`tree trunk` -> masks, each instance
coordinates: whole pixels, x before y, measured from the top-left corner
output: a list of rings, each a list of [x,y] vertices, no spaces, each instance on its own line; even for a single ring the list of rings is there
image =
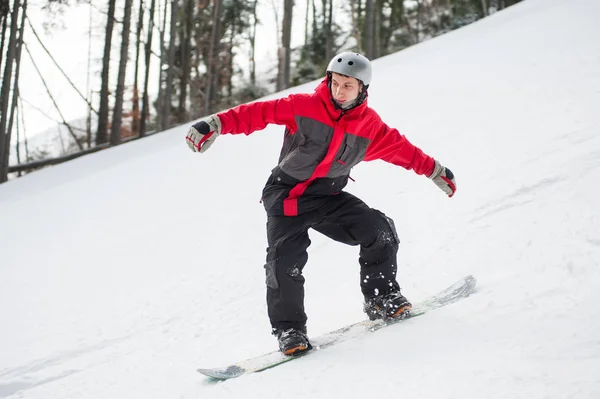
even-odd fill
[[[17,40],[18,14],[20,5],[18,0],[14,0],[13,7],[11,14],[11,26],[2,85],[0,91],[0,179],[0,183],[7,181],[8,176],[8,161],[10,153],[10,132],[7,131],[9,103],[10,85],[13,77],[12,70],[16,55]]]
[[[148,91],[150,68],[151,52],[152,40],[153,36],[155,7],[156,0],[151,0],[147,38],[145,46],[145,71],[143,92],[142,107],[140,122],[139,136],[141,137],[146,134],[146,122],[149,112],[149,100]]]
[[[122,119],[123,101],[125,86],[125,78],[128,59],[128,53],[130,29],[131,22],[132,4],[133,0],[125,0],[125,7],[123,21],[122,38],[120,59],[116,91],[115,106],[113,112],[111,131],[111,145],[117,145],[121,143],[121,133]]]
[[[228,54],[227,73],[227,94],[230,99],[233,95],[233,85],[234,63],[233,61],[234,57],[235,40],[236,24],[236,16],[234,16],[232,21],[231,30],[231,34],[229,38],[228,48],[227,50]]]
[[[30,158],[29,157],[29,153],[28,144],[25,126],[25,120],[23,103],[22,98],[19,98],[19,106],[20,112],[19,112],[21,119],[20,126],[22,126],[23,136],[22,140],[25,151],[25,159],[27,162]],[[20,172],[19,175],[20,177]]]
[[[280,80],[279,91],[288,88],[290,84],[290,74],[291,52],[291,39],[292,21],[294,0],[284,0],[284,11],[282,25],[282,53],[280,59],[280,63],[284,63],[280,66],[281,76],[280,74],[281,82]]]
[[[373,59],[374,55],[374,7],[373,0],[366,0],[366,8],[364,36],[365,40],[365,54],[368,59]]]
[[[175,70],[174,66],[175,62],[175,50],[178,8],[178,0],[171,0],[170,30],[169,37],[169,43],[167,59],[167,71],[163,101],[162,116],[162,130],[168,129],[171,125],[171,117],[172,99],[174,75]]]
[[[132,124],[131,128],[132,132],[139,135],[140,118],[139,103],[139,85],[138,81],[140,56],[141,36],[144,20],[143,21],[144,13],[144,0],[140,0],[138,15],[138,20],[136,34],[136,46],[134,70],[134,83],[133,87],[132,110]]]
[[[252,12],[253,21],[250,30],[250,67],[249,65],[250,73],[250,83],[254,86],[256,83],[256,64],[255,60],[256,48],[256,29],[258,21],[256,13],[258,0],[254,0],[253,7],[253,14]]]
[[[364,50],[363,40],[362,19],[362,15],[363,11],[362,6],[362,0],[359,0],[355,2],[351,2],[351,8],[352,30],[352,35],[355,39],[357,44],[357,51],[363,54]]]
[[[92,53],[92,34],[93,18],[93,14],[95,10],[93,5],[90,1],[89,7],[88,20],[88,52],[87,56],[86,85],[86,92],[87,100],[88,104],[91,104],[93,100],[92,99],[93,96],[91,86],[91,79],[92,71],[91,73]],[[91,148],[92,144],[92,106],[90,105],[88,109],[86,120],[86,143],[88,148]]]
[[[434,17],[434,26],[435,31],[433,32],[433,36],[437,36],[441,30],[442,28],[442,7],[440,4],[440,0],[435,0],[431,5],[433,11]]]
[[[211,39],[208,51],[207,70],[206,74],[207,78],[205,105],[204,115],[209,115],[214,111],[217,88],[217,64],[220,40],[221,36],[220,28],[221,24],[223,6],[222,8],[222,0],[214,0],[213,7],[213,13]]]
[[[317,18],[317,8],[315,2],[315,0],[313,0],[312,3],[312,37],[315,38],[317,37],[319,30],[319,28]]]
[[[7,156],[11,155],[10,154],[11,135],[15,112],[19,95],[19,86],[20,64],[22,49],[24,43],[23,38],[25,26],[25,22],[27,7],[27,0],[24,0],[22,7],[21,17],[21,21],[19,29],[19,35],[17,43],[15,61],[15,71],[11,105],[8,126],[6,131],[7,133],[7,141],[6,148],[8,149]],[[17,141],[17,148],[18,146],[18,139]],[[6,166],[8,168],[8,162]]]
[[[105,33],[105,43],[102,64],[100,99],[100,104],[98,114],[98,126],[96,134],[96,146],[108,142],[108,125],[109,103],[109,81],[110,59],[112,36],[114,24],[115,8],[116,0],[108,0],[108,8],[107,21]]]
[[[187,121],[187,106],[188,88],[190,79],[191,61],[191,50],[192,36],[194,21],[194,17],[193,13],[195,0],[185,0],[185,15],[186,17],[183,29],[183,36],[181,42],[181,52],[182,52],[179,100],[178,117],[179,122],[183,122]]]
[[[326,25],[326,50],[325,59],[328,63],[334,56],[333,51],[333,0],[327,0],[327,12],[326,16],[327,20]]]
[[[304,41],[304,45],[307,45],[308,43],[309,23],[309,12],[310,8],[311,0],[307,0],[305,16],[305,22]]]
[[[487,0],[481,0],[483,13],[483,16],[486,17],[489,15],[488,5],[487,4]]]
[[[278,62],[277,67],[277,75],[275,84],[275,88],[276,92],[282,90],[283,74],[283,64],[284,66],[283,57],[283,47],[281,39],[283,37],[279,34],[283,31],[283,27],[280,27],[279,20],[279,16],[278,9],[275,4],[275,0],[271,0],[273,8],[275,20],[275,28],[277,40],[277,58]]]
[[[17,108],[17,114],[15,128],[16,138],[15,136],[16,141],[16,145],[15,148],[17,165],[22,163],[21,162],[20,141],[21,137],[20,136],[20,129],[21,125],[19,121],[19,108]],[[22,172],[18,172],[18,177],[20,177]]]
[[[402,25],[402,20],[404,15],[403,4],[403,0],[392,0],[390,7],[391,7],[388,22],[389,20],[389,28],[386,33],[382,38],[381,46],[383,53],[387,55],[391,51],[390,44],[393,33],[396,28]]]
[[[416,35],[416,43],[419,43],[421,38],[420,35],[421,30],[422,6],[422,0],[417,0],[417,6],[416,27],[415,31]]]
[[[384,14],[383,16],[383,0],[375,0],[374,9],[374,19],[373,42],[373,58],[375,59],[381,57],[384,53],[382,48],[381,31],[381,26],[383,23]]]
[[[168,10],[168,0],[164,0],[164,7],[162,15],[162,23],[159,29],[160,41],[160,50],[159,73],[159,81],[157,105],[156,104],[157,112],[157,129],[161,131],[165,129],[165,122],[163,121],[165,102],[165,87],[164,70],[166,54],[165,36],[166,30]]]
[[[0,0],[0,18],[2,27],[1,29],[2,31],[0,39],[0,70],[2,70],[2,64],[4,52],[4,48],[5,38],[7,27],[8,18],[9,6],[8,0]]]

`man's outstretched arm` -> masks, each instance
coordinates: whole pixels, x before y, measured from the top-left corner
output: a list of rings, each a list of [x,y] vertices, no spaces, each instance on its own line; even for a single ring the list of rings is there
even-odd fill
[[[292,131],[296,130],[293,108],[294,97],[291,95],[285,98],[244,104],[219,113],[211,115],[200,120],[190,127],[190,129],[186,137],[186,141],[191,150],[195,152],[204,152],[211,146],[220,134],[244,134],[248,135],[256,131],[264,129],[269,124],[286,125]]]

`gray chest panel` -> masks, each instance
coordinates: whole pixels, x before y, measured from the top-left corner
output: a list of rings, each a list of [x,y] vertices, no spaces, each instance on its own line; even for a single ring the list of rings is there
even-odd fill
[[[296,179],[303,181],[310,178],[318,164],[323,160],[327,153],[334,133],[334,128],[310,118],[302,117],[296,117],[297,129],[293,134],[287,130],[279,161],[279,166],[282,171]],[[347,133],[346,134],[326,177],[337,177],[348,175],[351,168],[363,160],[370,140],[366,138]]]
[[[279,166],[283,172],[301,181],[309,179],[318,164],[322,161],[326,154],[333,135],[334,129],[331,127],[312,119],[303,117],[296,117],[297,127],[297,131],[292,134],[287,130],[286,133],[283,146],[280,157]]]
[[[346,132],[344,140],[326,177],[332,178],[347,175],[350,173],[351,168],[358,164],[364,159],[370,140],[366,138],[347,133]]]

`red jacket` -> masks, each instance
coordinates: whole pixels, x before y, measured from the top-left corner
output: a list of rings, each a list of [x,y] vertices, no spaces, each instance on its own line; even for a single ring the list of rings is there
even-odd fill
[[[347,183],[351,168],[360,162],[380,159],[427,176],[433,173],[434,159],[412,144],[395,129],[387,126],[373,109],[367,106],[367,101],[347,111],[335,106],[325,78],[312,94],[292,94],[285,98],[241,105],[218,114],[222,125],[222,134],[247,134],[264,129],[269,123],[286,126],[284,143],[278,165],[274,169],[263,191],[263,202],[269,215],[280,215],[293,216],[318,208],[328,196],[338,194]]]

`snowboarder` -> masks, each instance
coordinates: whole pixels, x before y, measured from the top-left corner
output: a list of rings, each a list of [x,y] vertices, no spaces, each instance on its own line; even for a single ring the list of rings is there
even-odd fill
[[[364,310],[370,319],[404,317],[413,306],[401,293],[396,277],[399,239],[392,219],[380,211],[369,207],[362,200],[343,190],[348,181],[351,168],[360,162],[380,159],[428,177],[451,198],[457,187],[452,172],[411,143],[395,129],[384,124],[376,111],[366,105],[372,72],[370,61],[362,55],[352,52],[344,52],[335,56],[328,65],[325,77],[313,93],[292,94],[284,98],[241,105],[220,113],[208,116],[191,126],[185,140],[192,151],[202,153],[210,147],[220,134],[249,134],[272,124],[285,125],[284,141],[278,164],[272,171],[263,190],[262,200],[267,214],[267,247],[266,266],[267,306],[273,334],[277,337],[281,353],[294,355],[311,349],[306,328],[307,318],[304,307],[304,279],[302,272],[308,258],[307,249],[310,244],[308,232],[311,228],[337,241],[350,245],[359,245],[360,285],[364,300]]]

